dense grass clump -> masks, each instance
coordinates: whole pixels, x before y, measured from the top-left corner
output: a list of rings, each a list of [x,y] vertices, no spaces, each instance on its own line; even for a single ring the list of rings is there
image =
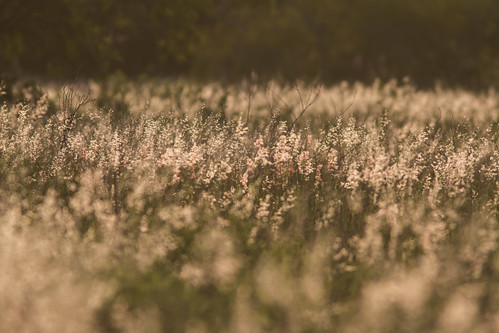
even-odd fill
[[[499,199],[498,98],[494,90],[482,95],[450,90],[421,91],[394,82],[369,86],[344,84],[328,88],[241,85],[222,88],[215,84],[202,87],[176,82],[90,84],[88,94],[75,86],[57,89],[45,85],[37,96],[18,89],[16,102],[4,102],[0,110],[0,249],[1,331],[150,332],[483,332],[499,330],[499,274],[498,219]]]

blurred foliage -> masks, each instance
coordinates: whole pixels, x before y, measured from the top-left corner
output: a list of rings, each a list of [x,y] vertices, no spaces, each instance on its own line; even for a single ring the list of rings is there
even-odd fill
[[[90,76],[97,77],[120,71],[128,75],[191,75],[198,78],[238,80],[254,71],[264,78],[320,80],[332,83],[343,79],[371,81],[375,78],[388,79],[409,76],[421,86],[431,86],[436,81],[472,88],[497,84],[499,76],[499,3],[494,0],[442,0],[438,1],[422,0],[286,0],[172,0],[168,1],[152,0],[137,1],[87,0],[4,1],[0,15],[0,72],[16,76],[25,74],[58,77]]]

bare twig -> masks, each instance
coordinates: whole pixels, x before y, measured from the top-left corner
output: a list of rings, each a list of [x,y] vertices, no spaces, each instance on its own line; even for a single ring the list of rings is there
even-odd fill
[[[65,85],[61,90],[61,94],[59,102],[61,108],[64,112],[68,112],[64,120],[64,126],[60,147],[61,151],[64,147],[66,145],[69,133],[73,128],[77,113],[83,106],[89,103],[92,99],[90,96],[90,91],[83,95],[78,93],[79,85]]]
[[[321,83],[308,95],[306,100],[303,99],[299,86],[296,83],[295,88],[295,89],[298,93],[299,99],[300,99],[300,103],[301,111],[297,118],[294,120],[290,127],[290,129],[294,129],[293,128],[297,122],[310,107],[311,106],[315,103],[320,94],[322,87]]]
[[[256,73],[252,72],[248,81],[248,92],[247,115],[246,124],[248,124],[249,123],[251,107],[251,103],[252,99],[255,89],[256,85],[257,77]]]
[[[272,88],[272,84],[273,83],[269,82],[266,88],[265,93],[266,100],[268,109],[269,109],[270,115],[271,120],[274,114],[274,106],[275,102],[274,97],[274,93]],[[271,94],[272,100],[270,97]]]
[[[329,100],[330,102],[333,106],[334,110],[334,114],[337,114],[337,106],[334,100],[330,94],[328,94],[329,96]]]
[[[284,109],[288,110],[292,110],[292,109],[289,103],[284,100],[284,98],[278,94],[277,96],[280,101],[284,104]]]
[[[357,95],[357,88],[354,92],[354,95],[351,102],[350,103],[347,107],[347,108],[342,111],[340,115],[341,116],[342,116],[347,112],[350,110],[354,103]]]

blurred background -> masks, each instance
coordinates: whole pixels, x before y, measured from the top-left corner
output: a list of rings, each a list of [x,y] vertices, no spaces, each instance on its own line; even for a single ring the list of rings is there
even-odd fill
[[[182,76],[201,80],[238,81],[255,72],[262,79],[273,78],[284,82],[298,79],[306,81],[321,80],[328,85],[342,80],[370,82],[376,78],[384,80],[408,77],[420,88],[431,87],[437,82],[448,86],[475,89],[499,85],[499,1],[495,0],[200,0],[43,0],[28,0],[18,1],[0,0],[0,72],[5,77],[33,76],[52,79],[67,78],[102,78],[118,72],[130,77]]]

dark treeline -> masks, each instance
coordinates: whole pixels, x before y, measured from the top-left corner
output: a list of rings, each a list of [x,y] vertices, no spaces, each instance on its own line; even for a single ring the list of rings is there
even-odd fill
[[[28,0],[18,1],[0,0],[0,72],[11,76],[34,75],[56,78],[70,76],[103,77],[118,70],[130,76],[143,75],[188,75],[199,78],[238,80],[253,72],[264,78],[319,80],[331,83],[341,80],[356,80],[369,81],[375,78],[388,79],[409,76],[420,86],[428,86],[439,80],[448,84],[472,88],[499,84],[499,1],[495,0],[194,0],[42,0]]]

